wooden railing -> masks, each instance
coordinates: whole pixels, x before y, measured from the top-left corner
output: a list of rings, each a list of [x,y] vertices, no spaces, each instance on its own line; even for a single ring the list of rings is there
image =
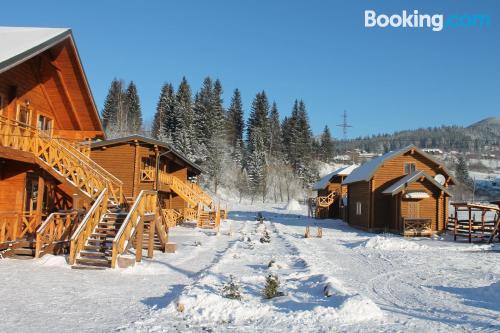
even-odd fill
[[[89,210],[76,230],[71,237],[70,242],[70,249],[69,264],[74,264],[77,256],[84,247],[88,239],[102,218],[107,212],[108,200],[108,192],[106,187],[99,195]]]
[[[44,252],[49,250],[59,243],[62,242],[68,242],[73,232],[78,225],[77,217],[78,215],[76,211],[61,213],[51,213],[38,229],[36,235],[36,244],[35,257],[39,258]]]
[[[335,193],[337,192],[331,192],[326,196],[318,196],[317,199],[317,206],[320,207],[329,207],[334,201],[337,194]]]
[[[2,212],[0,215],[0,244],[6,242],[15,241],[17,238],[19,222],[20,218],[19,217],[19,213],[13,212]]]
[[[202,202],[204,204],[210,209],[212,209],[214,208],[214,204],[212,199],[198,184],[194,183],[190,183],[190,187],[196,192],[198,196],[198,200]]]
[[[173,209],[162,209],[161,211],[163,218],[166,223],[168,227],[175,227],[182,219],[182,214]]]
[[[196,209],[186,207],[186,208],[183,209],[182,214],[184,219],[187,220],[191,220],[193,221],[198,219],[198,210]]]
[[[142,221],[146,215],[154,216],[157,211],[157,195],[156,191],[146,190],[142,190],[128,213],[128,214],[116,235],[113,241],[111,267],[115,269],[118,256],[125,252],[135,233],[137,227]]]
[[[29,235],[33,235],[40,224],[44,216],[39,214],[27,212],[20,213],[14,212],[2,212],[0,215],[0,243],[8,242],[17,240],[25,237]]]
[[[432,220],[429,218],[408,218],[402,217],[404,230],[403,234],[406,236],[430,235],[432,234]]]
[[[196,206],[198,204],[199,200],[197,193],[186,183],[180,179],[173,175],[167,173],[160,170],[158,176],[160,184],[167,185],[181,197],[192,206]]]
[[[112,175],[67,141],[52,138],[42,131],[25,125],[16,121],[0,116],[0,145],[6,147],[31,153],[54,171],[94,200],[96,199],[104,188],[109,189],[109,195],[111,200],[118,204],[122,202],[122,182]]]
[[[143,169],[141,169],[141,181],[146,182],[151,182],[155,181],[155,175],[156,171],[155,168],[151,167],[146,167]]]

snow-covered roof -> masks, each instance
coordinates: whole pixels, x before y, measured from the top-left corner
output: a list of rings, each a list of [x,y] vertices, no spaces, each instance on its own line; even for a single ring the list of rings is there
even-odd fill
[[[447,189],[437,182],[430,176],[423,171],[417,171],[407,175],[394,183],[384,190],[381,194],[389,194],[394,196],[406,188],[407,185],[414,182],[422,177],[424,177],[428,180],[435,186],[449,195],[449,193]]]
[[[312,189],[315,190],[321,190],[326,188],[330,182],[331,178],[335,176],[348,176],[352,171],[358,167],[358,165],[354,164],[355,165],[350,165],[346,167],[342,167],[326,175],[319,180],[314,184]]]
[[[343,184],[348,184],[357,182],[362,181],[369,181],[380,166],[381,167],[384,162],[401,155],[411,150],[416,150],[420,154],[436,164],[441,165],[440,163],[435,160],[427,154],[420,150],[414,145],[409,145],[409,146],[402,148],[398,150],[392,151],[380,156],[373,159],[355,169],[343,182]],[[443,169],[447,175],[451,177],[451,173],[443,167]]]
[[[71,35],[71,30],[67,28],[44,28],[22,27],[0,27],[0,72],[7,70],[19,63],[24,61],[42,52],[58,43],[69,35]]]
[[[155,145],[167,149],[171,153],[175,155],[193,168],[201,173],[206,171],[194,162],[190,160],[187,156],[182,153],[174,148],[168,143],[151,138],[136,134],[128,136],[112,139],[96,141],[91,143],[91,148],[96,148],[118,144],[126,143],[132,141],[143,142],[151,145]]]

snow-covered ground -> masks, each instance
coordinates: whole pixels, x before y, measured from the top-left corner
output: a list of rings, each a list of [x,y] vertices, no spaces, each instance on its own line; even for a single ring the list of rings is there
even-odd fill
[[[500,258],[499,247],[452,242],[448,238],[412,239],[391,235],[374,235],[351,228],[341,221],[309,219],[303,215],[306,211],[284,210],[286,204],[250,205],[241,204],[231,206],[230,219],[222,224],[220,233],[178,226],[171,231],[171,240],[178,243],[178,251],[174,254],[156,253],[154,258],[128,269],[99,271],[77,271],[69,269],[62,257],[47,256],[39,260],[21,261],[7,259],[0,261],[0,276],[3,286],[0,290],[0,332],[38,331],[43,332],[109,332],[196,332],[205,331],[228,332],[329,332],[333,331],[352,332],[460,332],[467,331],[500,332]],[[268,273],[278,274],[284,296],[266,300],[261,295]],[[232,274],[243,292],[241,301],[223,298],[220,291]],[[262,211],[266,220],[261,224],[255,220],[256,211]],[[265,230],[271,235],[270,243],[259,242]],[[305,226],[310,226],[311,238],[304,238]],[[318,226],[322,226],[323,238],[315,238]]]

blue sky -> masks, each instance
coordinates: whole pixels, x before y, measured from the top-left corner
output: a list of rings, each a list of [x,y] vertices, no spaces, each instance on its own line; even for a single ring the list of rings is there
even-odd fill
[[[176,87],[182,77],[186,75],[194,91],[198,89],[205,76],[221,79],[225,91],[224,98],[226,106],[235,87],[241,90],[247,114],[252,100],[258,91],[265,90],[269,98],[276,101],[282,116],[289,114],[294,100],[301,97],[306,103],[314,133],[319,133],[326,123],[332,128],[335,137],[341,136],[339,125],[343,110],[347,110],[350,123],[354,126],[349,132],[349,137],[445,124],[466,125],[486,117],[500,115],[500,2],[494,0],[440,1],[141,1],[47,1],[2,2],[2,25],[64,27],[72,28],[96,102],[101,109],[110,81],[115,77],[136,81],[140,95],[145,119],[152,119],[161,86],[165,82],[172,82]],[[458,28],[432,32],[428,29],[368,29],[364,27],[364,12],[369,8],[379,13],[392,14],[417,9],[422,13],[463,14],[485,14],[491,16],[491,26],[483,28]]]

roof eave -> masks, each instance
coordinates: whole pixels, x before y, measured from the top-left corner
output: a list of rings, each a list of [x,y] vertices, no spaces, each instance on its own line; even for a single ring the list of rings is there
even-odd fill
[[[72,38],[71,29],[68,29],[51,38],[40,44],[39,44],[0,63],[0,74],[32,58],[58,44],[67,38]]]

